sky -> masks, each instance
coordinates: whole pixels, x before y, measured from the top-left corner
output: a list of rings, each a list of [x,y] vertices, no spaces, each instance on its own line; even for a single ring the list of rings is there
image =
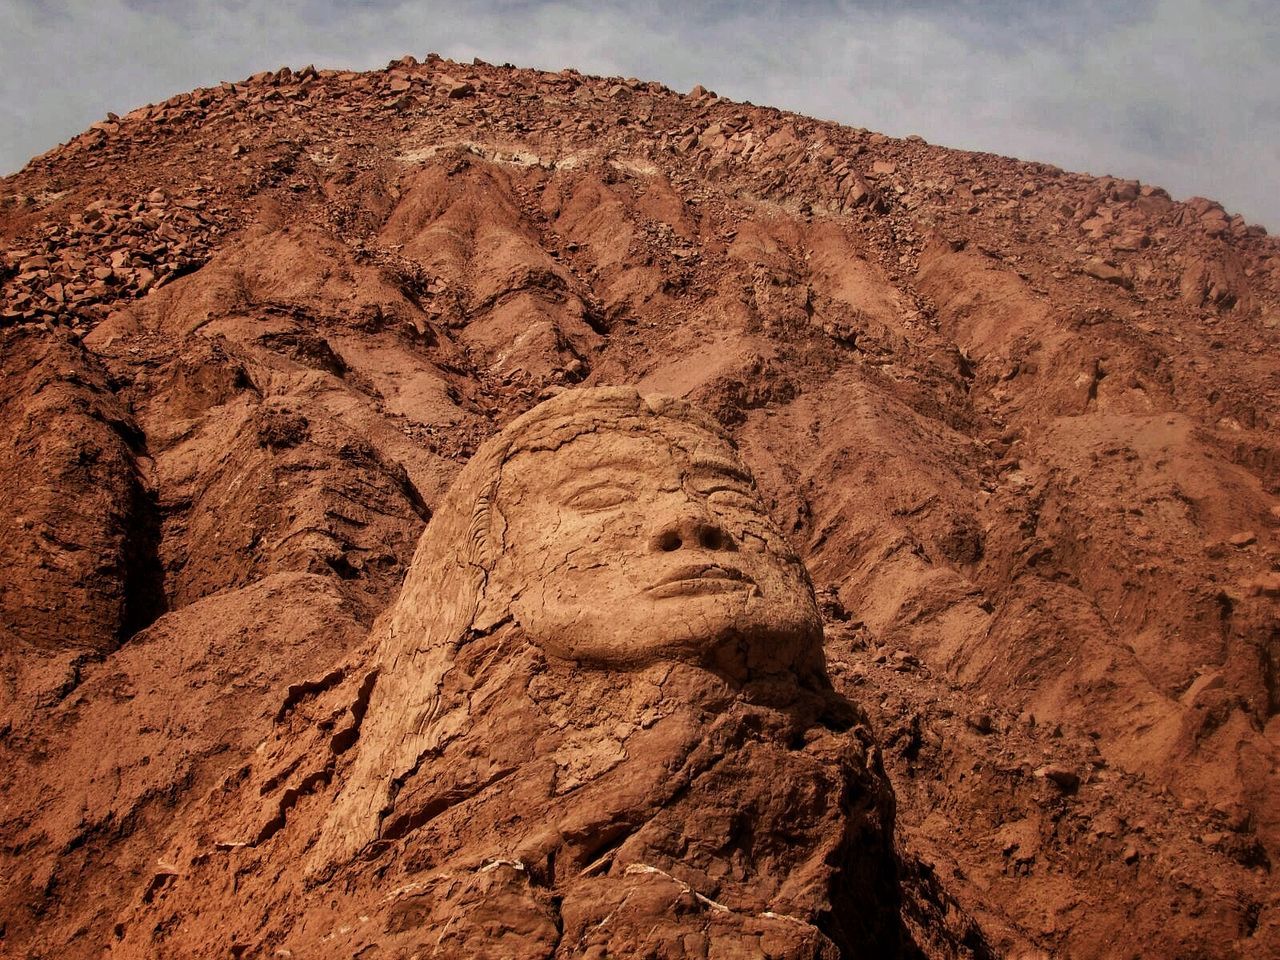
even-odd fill
[[[684,92],[698,82],[719,94],[900,136],[917,134],[934,143],[1052,163],[1069,170],[1134,178],[1166,187],[1176,198],[1204,195],[1277,232],[1280,225],[1280,0],[741,0],[453,0],[0,0],[0,173],[8,173],[99,119],[194,88],[284,65],[371,69],[407,53],[544,68],[657,80]]]

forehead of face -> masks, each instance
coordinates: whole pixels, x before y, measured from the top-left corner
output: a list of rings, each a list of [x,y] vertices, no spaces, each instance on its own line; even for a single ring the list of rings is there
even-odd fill
[[[667,432],[682,430],[717,439],[728,445],[728,437],[718,423],[701,411],[681,400],[660,396],[642,396],[633,388],[604,387],[567,391],[539,405],[514,421],[493,441],[506,450],[509,456],[521,451],[554,449],[575,438],[593,432]]]
[[[645,421],[622,422],[603,427],[598,424],[588,431],[558,440],[556,444],[518,452],[504,465],[499,500],[509,500],[505,494],[542,495],[544,499],[566,494],[579,483],[595,477],[625,479],[640,488],[666,489],[696,478],[722,476],[750,487],[751,475],[727,440],[691,422],[655,417]]]

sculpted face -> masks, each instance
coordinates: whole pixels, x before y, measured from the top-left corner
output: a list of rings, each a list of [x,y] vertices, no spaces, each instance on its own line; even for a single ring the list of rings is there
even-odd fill
[[[511,611],[535,641],[553,656],[597,664],[634,665],[665,658],[718,661],[729,655],[751,669],[782,671],[820,654],[821,628],[807,575],[764,509],[751,478],[733,449],[718,437],[682,420],[656,417],[651,425],[586,432],[555,448],[520,452],[504,465],[496,497],[495,536],[501,539],[501,558],[493,574],[513,598]]]

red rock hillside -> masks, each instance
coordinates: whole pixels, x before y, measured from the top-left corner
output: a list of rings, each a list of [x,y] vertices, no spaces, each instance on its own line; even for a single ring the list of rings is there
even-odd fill
[[[1280,956],[1280,590],[1280,243],[1208,199],[1175,200],[1158,187],[871,133],[655,83],[449,62],[432,56],[364,74],[283,68],[113,116],[0,181],[0,463],[2,690],[0,700],[0,955],[25,957],[170,956],[273,956],[253,903],[201,930],[184,930],[171,898],[191,876],[262,880],[276,822],[323,820],[345,759],[242,808],[240,779],[264,744],[316,743],[366,647],[372,620],[394,599],[423,526],[478,443],[560,386],[624,384],[689,398],[725,424],[820,588],[832,682],[870,716],[894,791],[909,924],[927,956],[1260,958]]]

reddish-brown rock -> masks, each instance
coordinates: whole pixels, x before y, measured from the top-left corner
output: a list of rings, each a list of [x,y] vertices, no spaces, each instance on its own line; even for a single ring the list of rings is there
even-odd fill
[[[0,181],[0,307],[3,422],[14,440],[0,489],[10,580],[0,597],[6,628],[0,783],[3,954],[152,955],[179,941],[212,955],[250,954],[273,923],[311,908],[307,850],[357,756],[352,730],[366,706],[373,622],[396,598],[424,526],[477,446],[559,387],[623,384],[691,399],[728,428],[775,518],[819,586],[833,690],[866,711],[896,797],[901,921],[927,955],[1126,956],[1274,957],[1280,916],[1270,865],[1279,855],[1277,572],[1280,245],[1210,200],[1175,201],[1158,188],[874,134],[654,84],[425,59],[368,74],[282,70],[183,95],[106,121]],[[454,917],[516,917],[528,944],[555,939],[555,907],[524,858],[500,856],[455,900]],[[640,902],[715,912],[672,859],[611,878]],[[722,798],[767,798],[727,750]],[[792,720],[728,710],[728,723],[784,734]],[[418,903],[382,929],[432,926],[430,908]],[[515,730],[509,748],[537,755],[533,728]],[[420,814],[434,808],[423,784],[403,800]],[[1040,771],[1058,768],[1080,778],[1070,793]],[[379,848],[372,863],[409,867]]]

